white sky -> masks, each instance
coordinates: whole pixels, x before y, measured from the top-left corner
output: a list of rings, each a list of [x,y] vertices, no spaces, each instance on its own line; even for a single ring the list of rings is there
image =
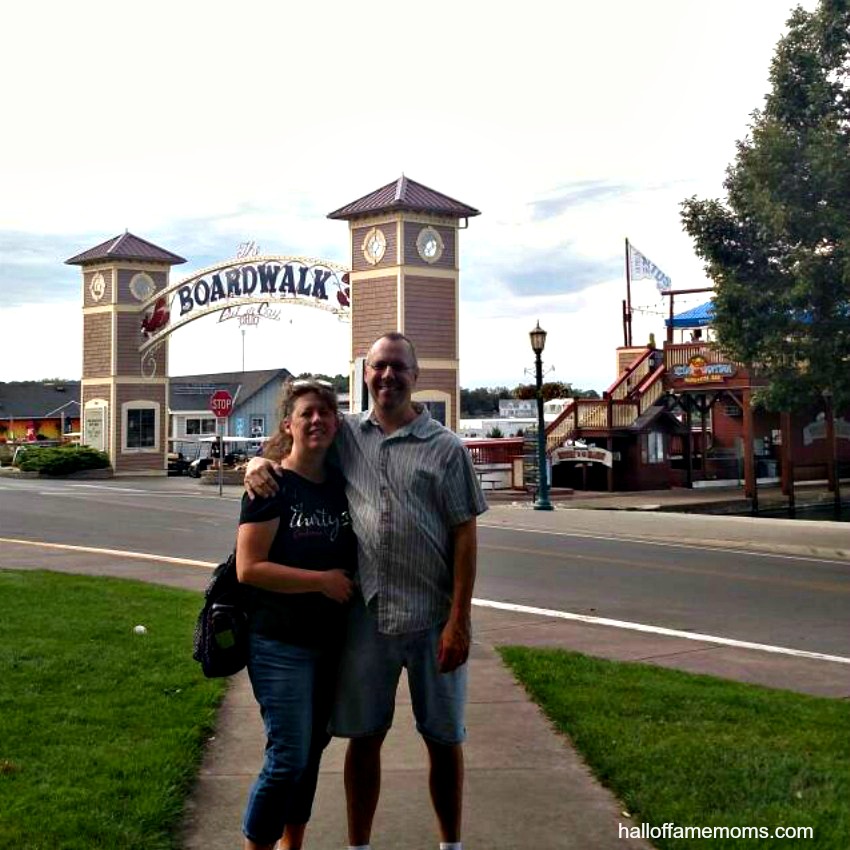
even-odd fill
[[[724,171],[754,109],[762,104],[772,52],[794,4],[787,0],[640,0],[539,2],[311,3],[150,2],[132,6],[85,1],[14,5],[4,10],[4,42],[0,63],[3,132],[0,138],[0,289],[2,299],[0,381],[81,375],[80,271],[63,260],[127,229],[188,259],[173,271],[172,281],[233,254],[239,242],[253,239],[268,253],[299,254],[348,263],[348,225],[326,219],[326,213],[397,178],[401,173],[483,211],[461,235],[461,385],[518,384],[533,361],[527,334],[538,319],[549,334],[544,360],[553,378],[600,391],[614,379],[615,347],[622,342],[621,301],[625,296],[623,240],[627,237],[684,289],[707,284],[679,218],[679,202],[690,195],[721,196]],[[244,337],[247,369],[284,366],[293,371],[347,372],[349,328],[326,313],[294,307]],[[236,323],[206,318],[172,335],[171,374],[241,369],[243,340]],[[637,314],[634,341],[664,337],[661,315]],[[633,284],[633,305],[661,311],[653,280]],[[677,300],[677,312],[703,299]]]

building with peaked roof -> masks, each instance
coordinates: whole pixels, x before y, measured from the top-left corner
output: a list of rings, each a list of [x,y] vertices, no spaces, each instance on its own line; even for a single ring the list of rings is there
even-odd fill
[[[0,382],[0,442],[47,440],[57,440],[70,433],[78,433],[80,429],[80,381],[25,381],[21,382]]]
[[[169,386],[169,437],[172,441],[191,442],[215,433],[216,421],[209,408],[209,399],[216,390],[226,390],[234,399],[233,409],[226,426],[227,436],[246,437],[261,437],[270,435],[277,426],[277,408],[282,384],[291,374],[286,368],[241,372],[200,374],[171,378]]]
[[[400,178],[328,214],[327,218],[349,220],[357,216],[364,216],[389,212],[408,212],[450,216],[454,218],[467,218],[481,215],[478,210],[466,204],[414,181],[402,175]]]
[[[185,263],[185,259],[129,232],[129,231],[107,240],[65,261],[67,264],[85,266],[91,264],[113,261],[135,261],[140,262],[163,263],[174,265]]]
[[[291,374],[286,368],[242,372],[210,373],[170,378],[167,409],[168,421],[168,439],[172,442],[197,442],[200,437],[215,434],[216,420],[209,408],[210,397],[218,390],[227,390],[234,399],[234,406],[225,428],[227,436],[261,437],[271,435],[277,427],[277,412],[281,385]],[[20,382],[0,383],[0,441],[26,442],[46,439],[55,440],[70,433],[79,434],[80,428],[81,381],[61,382]]]

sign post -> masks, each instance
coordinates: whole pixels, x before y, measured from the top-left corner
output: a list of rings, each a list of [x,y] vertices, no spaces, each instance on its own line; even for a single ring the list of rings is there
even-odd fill
[[[223,491],[223,462],[224,458],[223,445],[223,435],[225,423],[233,408],[233,396],[226,390],[216,390],[209,399],[209,408],[216,417],[217,423],[218,473],[219,495],[221,498]]]

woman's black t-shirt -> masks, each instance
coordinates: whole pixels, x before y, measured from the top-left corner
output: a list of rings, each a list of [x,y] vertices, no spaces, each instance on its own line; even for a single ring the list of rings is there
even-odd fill
[[[279,518],[280,522],[267,559],[274,563],[304,569],[320,571],[340,568],[353,576],[357,563],[357,550],[342,479],[338,472],[330,471],[325,482],[315,483],[290,470],[277,477],[280,489],[276,496],[269,498],[243,496],[239,524],[263,522]],[[341,641],[348,606],[334,601],[318,592],[282,593],[249,586],[248,600],[251,628],[264,635],[302,646],[327,646]]]

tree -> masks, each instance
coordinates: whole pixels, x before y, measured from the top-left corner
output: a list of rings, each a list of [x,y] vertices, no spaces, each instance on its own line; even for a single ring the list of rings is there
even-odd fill
[[[572,389],[570,385],[559,381],[544,382],[541,387],[542,395],[545,402],[555,398],[567,398],[572,397]],[[513,395],[519,399],[536,399],[536,384],[519,384],[513,391]]]
[[[762,110],[753,112],[749,135],[737,144],[737,153],[724,182],[726,201],[689,199],[683,203],[682,221],[715,286],[714,323],[720,345],[735,359],[755,366],[768,383],[761,396],[769,408],[790,410],[819,402],[822,394],[831,392],[839,409],[850,402],[850,62],[850,0],[822,0],[813,13],[797,7],[788,22],[788,31],[778,44],[770,72],[771,88]]]
[[[468,418],[489,417],[499,412],[499,398],[510,398],[510,391],[505,387],[488,388],[482,387],[471,390],[461,388],[461,409],[462,415]]]

